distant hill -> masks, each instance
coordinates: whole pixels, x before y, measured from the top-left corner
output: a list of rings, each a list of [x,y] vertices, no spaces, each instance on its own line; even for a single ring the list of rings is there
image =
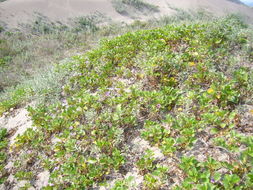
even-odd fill
[[[130,22],[136,19],[141,20],[145,20],[152,17],[157,17],[165,15],[170,15],[175,13],[175,9],[193,10],[204,9],[216,15],[221,16],[228,13],[238,13],[245,16],[249,21],[253,19],[253,13],[252,9],[244,5],[238,0],[165,0],[139,0],[135,1],[131,0],[73,0],[52,0],[48,1],[42,0],[7,0],[3,2],[0,1],[0,23],[2,22],[6,23],[10,27],[17,27],[19,23],[27,22],[34,19],[38,14],[43,15],[54,21],[59,21],[65,23],[69,22],[69,19],[81,16],[92,14],[99,12],[111,20],[116,21]]]
[[[239,0],[229,0],[229,1],[240,4],[243,4],[243,2]]]

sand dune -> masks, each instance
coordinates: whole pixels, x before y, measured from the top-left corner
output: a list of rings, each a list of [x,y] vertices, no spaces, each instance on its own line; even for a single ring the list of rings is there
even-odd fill
[[[231,13],[238,13],[248,18],[248,21],[253,20],[253,10],[249,7],[243,4],[237,4],[232,2],[228,0],[161,0],[155,1],[151,0],[147,0],[145,1],[159,6],[161,11],[162,15],[166,14],[172,11],[168,9],[168,4],[170,8],[171,7],[174,7],[186,10],[193,10],[204,9],[212,13],[217,16],[217,15],[220,16]]]
[[[71,18],[88,15],[95,12],[99,12],[110,18],[115,21],[131,22],[133,18],[129,16],[124,16],[118,13],[114,8],[110,0],[8,0],[0,3],[0,21],[4,22],[10,27],[17,27],[19,23],[23,23],[33,19],[35,14],[33,13],[39,13],[47,17],[52,20],[56,21],[60,21],[65,23]],[[150,3],[159,7],[159,12],[153,14],[145,15],[139,15],[137,19],[145,19],[153,17],[158,17],[164,15],[170,15],[176,12],[170,7],[183,8],[181,9],[191,10],[203,8],[217,15],[223,15],[227,13],[240,13],[248,18],[248,20],[253,20],[253,10],[247,6],[234,3],[227,0],[144,0],[149,3]]]
[[[110,17],[124,20],[124,17],[118,14],[114,9],[112,5],[109,0],[8,0],[0,4],[0,20],[12,26],[17,26],[17,24],[21,22],[25,22],[33,19],[34,13],[39,13],[47,17],[52,20],[56,21],[66,22],[70,18],[81,16],[88,15],[97,11]]]

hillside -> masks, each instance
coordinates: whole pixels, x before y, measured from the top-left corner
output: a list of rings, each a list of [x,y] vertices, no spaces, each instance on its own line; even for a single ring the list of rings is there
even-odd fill
[[[253,190],[253,43],[253,10],[237,0],[91,0],[0,0],[0,190],[77,190],[217,190]]]
[[[65,24],[71,22],[68,20],[76,17],[85,16],[99,12],[110,20],[115,21],[122,21],[128,23],[136,19],[145,20],[155,17],[159,17],[165,15],[170,15],[175,13],[175,9],[179,9],[195,11],[195,10],[202,9],[208,11],[217,16],[224,15],[228,13],[239,13],[246,17],[249,21],[253,20],[253,10],[246,6],[229,0],[161,0],[157,1],[149,0],[145,0],[144,3],[139,3],[142,1],[126,0],[52,0],[48,1],[44,0],[8,0],[0,3],[0,21],[6,24],[10,27],[18,27],[19,24],[25,22],[29,22],[39,15],[42,15],[53,21],[59,21]],[[144,5],[143,9],[140,7]]]
[[[1,181],[3,189],[60,189],[111,189],[115,190],[134,189],[178,189],[253,189],[253,182],[253,150],[252,127],[253,115],[252,96],[253,92],[252,53],[252,33],[249,27],[235,16],[205,21],[189,21],[185,23],[177,22],[160,28],[130,32],[112,39],[105,39],[95,48],[81,55],[74,56],[58,68],[57,72],[62,73],[67,72],[64,78],[64,84],[59,93],[61,98],[53,103],[27,107],[33,126],[28,118],[21,122],[17,120],[27,117],[27,111],[14,112],[14,116],[6,114],[0,120],[4,128],[0,130]],[[14,128],[9,121],[14,121],[18,127]],[[17,138],[13,139],[13,133]]]

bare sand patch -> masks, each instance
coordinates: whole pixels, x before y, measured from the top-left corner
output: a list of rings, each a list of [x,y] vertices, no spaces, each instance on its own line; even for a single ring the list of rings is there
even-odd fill
[[[0,118],[0,126],[7,129],[9,131],[15,131],[11,137],[10,138],[10,144],[13,144],[15,140],[15,139],[18,135],[22,135],[27,129],[32,127],[32,122],[28,115],[28,111],[27,111],[26,107],[24,108],[20,108],[15,110],[11,113],[8,114],[10,115],[5,115],[1,117]]]

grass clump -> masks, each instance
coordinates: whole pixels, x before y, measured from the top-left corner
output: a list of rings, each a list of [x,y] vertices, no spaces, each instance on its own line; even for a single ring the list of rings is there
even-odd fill
[[[33,24],[29,26],[25,26],[27,32],[3,32],[0,36],[0,91],[4,91],[10,87],[13,87],[21,83],[26,80],[31,78],[42,70],[50,66],[55,62],[59,62],[60,60],[64,58],[62,55],[71,51],[74,46],[77,49],[82,46],[82,50],[83,49],[87,48],[82,40],[89,36],[89,31],[82,29],[79,33],[72,31],[68,28],[66,28],[62,25],[57,25],[54,23],[49,23],[42,19],[38,19]],[[80,28],[79,26],[76,28]]]
[[[155,12],[159,12],[159,8],[151,4],[145,2],[141,0],[112,0],[112,3],[114,7],[117,12],[123,15],[129,16],[133,16],[136,12],[141,12],[145,14],[146,13]]]
[[[88,16],[76,18],[73,22],[73,26],[67,26],[60,23],[55,23],[51,22],[46,18],[39,15],[37,19],[31,24],[27,24],[23,26],[24,31],[20,32],[14,31],[8,31],[1,33],[0,38],[0,115],[10,109],[10,108],[19,106],[26,102],[31,101],[39,97],[38,101],[41,102],[41,98],[43,95],[51,97],[43,98],[55,100],[51,95],[55,96],[59,91],[57,90],[62,83],[58,81],[62,80],[63,74],[67,74],[64,70],[55,72],[58,63],[68,54],[73,54],[73,52],[84,51],[91,47],[86,43],[95,43],[100,34],[102,36],[100,28],[96,25],[102,21],[102,15],[98,14]],[[96,31],[96,35],[92,34]]]
[[[61,97],[62,86],[64,82],[72,73],[71,69],[69,65],[65,63],[65,66],[61,66],[49,67],[40,71],[42,72],[37,74],[30,79],[18,85],[14,88],[10,88],[1,94],[0,99],[0,115],[7,111],[11,108],[13,108],[27,104],[29,102],[34,101],[38,104],[42,103],[49,104],[62,98]],[[66,60],[70,63],[72,63],[70,59]]]
[[[61,101],[49,105],[42,105],[36,108],[28,108],[36,129],[28,129],[23,135],[19,136],[12,148],[16,155],[22,149],[19,158],[24,154],[33,158],[35,163],[40,160],[40,169],[46,169],[50,171],[50,186],[45,188],[66,189],[86,189],[96,187],[114,173],[121,173],[128,162],[127,151],[131,131],[139,131],[140,136],[148,141],[151,146],[158,147],[173,163],[176,167],[180,184],[167,183],[171,170],[170,165],[160,165],[159,161],[149,152],[138,160],[139,175],[144,175],[143,187],[147,189],[172,188],[177,189],[191,189],[197,187],[201,189],[215,188],[219,189],[234,188],[249,189],[253,187],[252,180],[252,138],[243,134],[237,106],[252,99],[253,74],[250,68],[233,61],[249,42],[246,25],[235,17],[228,17],[211,22],[171,25],[151,30],[142,30],[117,37],[111,40],[103,39],[99,47],[82,55],[74,57],[70,68],[74,73],[67,81],[63,88]],[[234,153],[234,159],[221,161],[215,156],[206,154],[203,161],[199,161],[195,158],[190,156],[180,156],[193,149],[197,141],[201,141],[201,134],[205,134],[209,148],[214,147],[220,140],[211,141],[219,136],[229,135],[233,130],[240,134],[240,139],[235,146],[245,146]],[[116,189],[129,186],[123,181],[119,181],[116,185]],[[34,167],[30,164],[25,170],[29,172]],[[244,59],[250,59],[245,55]],[[26,161],[21,159],[21,163]]]

